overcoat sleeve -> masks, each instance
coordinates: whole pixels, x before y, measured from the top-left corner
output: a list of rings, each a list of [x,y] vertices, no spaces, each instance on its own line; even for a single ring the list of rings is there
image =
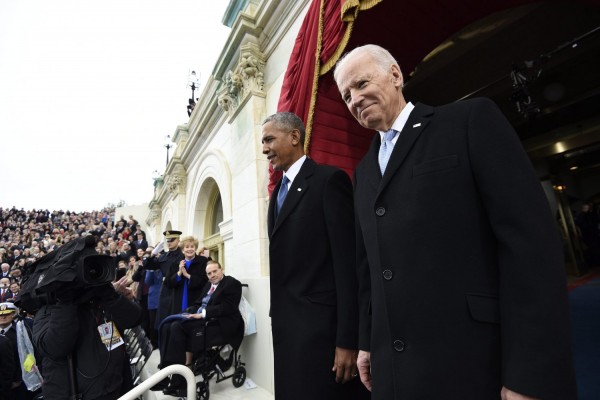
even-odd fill
[[[560,391],[574,386],[564,265],[561,241],[545,195],[529,160],[515,132],[492,101],[484,100],[474,103],[468,123],[469,152],[475,181],[496,239],[499,274],[499,295],[501,320],[502,374],[504,386],[521,393],[528,393],[541,398],[570,398],[569,390],[561,395]]]
[[[337,321],[336,346],[349,349],[358,349],[358,287],[356,271],[354,209],[352,186],[350,179],[346,173],[337,169],[331,176],[324,189],[323,198],[324,213],[330,246],[335,282],[337,301]]]

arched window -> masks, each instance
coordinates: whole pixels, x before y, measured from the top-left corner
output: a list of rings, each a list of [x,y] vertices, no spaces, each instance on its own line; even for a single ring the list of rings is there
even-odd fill
[[[223,209],[220,192],[217,191],[215,198],[209,208],[213,212],[209,212],[211,218],[209,226],[210,226],[210,230],[209,235],[217,234],[220,233],[219,225],[223,220]]]

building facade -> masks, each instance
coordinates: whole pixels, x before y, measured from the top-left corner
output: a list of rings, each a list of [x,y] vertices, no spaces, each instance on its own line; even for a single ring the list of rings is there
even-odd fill
[[[225,268],[226,273],[249,285],[244,294],[256,311],[257,321],[257,334],[245,337],[241,350],[249,376],[255,383],[273,393],[273,371],[272,348],[269,313],[269,268],[266,220],[268,203],[268,162],[262,152],[261,138],[262,120],[276,110],[282,82],[292,48],[309,1],[232,0],[222,21],[233,28],[229,37],[187,124],[178,126],[173,136],[175,150],[163,176],[156,179],[154,196],[148,204],[149,212],[145,222],[150,243],[160,241],[163,230],[176,229],[199,238],[201,245],[209,249],[211,258],[218,260]]]

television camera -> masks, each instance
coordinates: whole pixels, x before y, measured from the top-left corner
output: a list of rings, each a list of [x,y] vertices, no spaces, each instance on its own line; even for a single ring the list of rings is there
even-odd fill
[[[42,305],[54,304],[63,299],[68,299],[74,302],[83,302],[88,301],[94,297],[95,290],[114,280],[116,271],[114,259],[110,256],[97,254],[95,248],[98,237],[89,235],[69,242],[61,247],[49,253],[32,264],[29,268],[28,274],[24,280],[21,289],[15,303],[30,313],[35,313]]]

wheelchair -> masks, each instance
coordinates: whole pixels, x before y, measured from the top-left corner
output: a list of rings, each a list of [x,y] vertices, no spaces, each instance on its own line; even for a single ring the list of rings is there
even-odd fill
[[[218,339],[211,340],[203,340],[203,348],[199,349],[192,349],[193,357],[190,367],[195,376],[202,378],[196,384],[196,398],[202,400],[208,400],[210,397],[210,391],[209,384],[211,379],[216,377],[216,383],[232,378],[233,387],[240,388],[244,383],[247,375],[244,362],[242,362],[241,356],[238,351],[239,347],[235,348],[230,344]],[[206,338],[207,330],[218,324],[214,318],[206,322],[203,327],[194,332],[194,336],[203,336]],[[171,390],[167,389],[163,390],[164,394],[184,399],[187,395],[185,388]],[[228,372],[233,366],[233,371],[229,373]]]
[[[197,399],[206,400],[210,399],[210,392],[209,383],[212,378],[216,376],[216,384],[228,379],[232,379],[232,383],[234,387],[238,388],[242,386],[246,379],[246,374],[245,363],[241,361],[241,356],[238,352],[239,349],[235,349],[229,344],[222,344],[213,346],[201,352],[195,354],[192,365],[192,370],[196,376],[201,376],[201,380],[196,383],[196,393]],[[233,366],[233,371],[227,375],[227,373]]]

